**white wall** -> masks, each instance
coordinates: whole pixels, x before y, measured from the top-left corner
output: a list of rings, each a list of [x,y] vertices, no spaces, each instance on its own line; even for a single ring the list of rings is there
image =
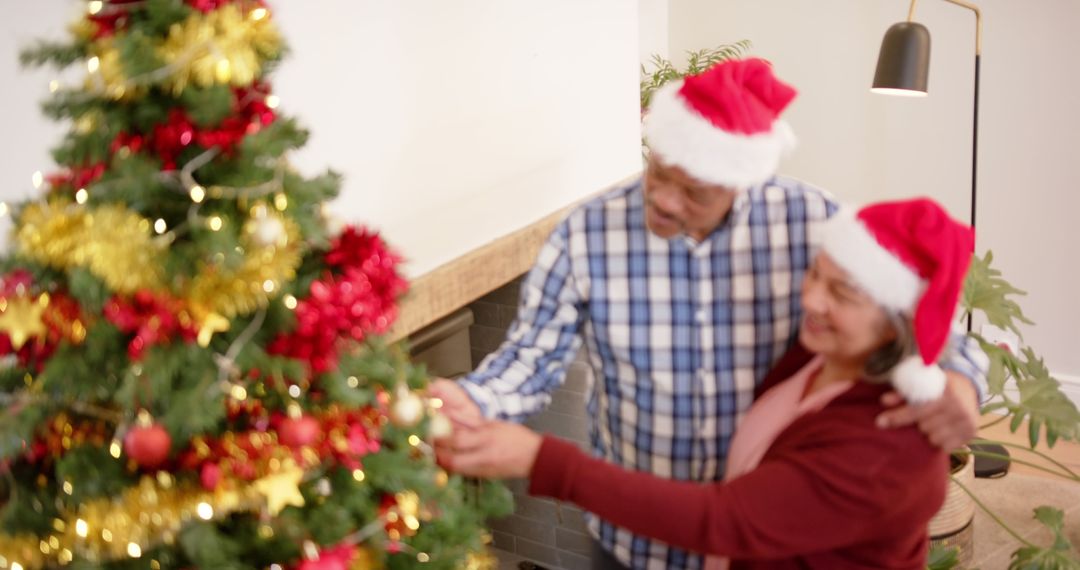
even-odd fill
[[[648,63],[654,54],[669,58],[669,0],[638,0],[639,30],[639,58],[642,63]]]
[[[298,115],[312,130],[311,142],[295,159],[300,168],[313,172],[327,165],[347,173],[345,193],[336,205],[343,216],[376,224],[411,259],[410,274],[420,274],[622,179],[640,168],[637,92],[637,8],[624,0],[557,0],[540,3],[500,0],[429,0],[405,2],[324,0],[320,2],[276,2],[276,15],[293,48],[293,56],[282,66],[275,83],[285,109]]]
[[[334,209],[338,216],[378,227],[410,260],[406,271],[416,276],[618,181],[640,168],[637,87],[637,7],[622,0],[552,0],[544,3],[498,0],[416,0],[408,2],[321,0],[314,2],[270,2],[293,51],[273,80],[285,113],[297,115],[313,134],[307,147],[293,156],[294,165],[311,175],[329,167],[346,174],[344,190]],[[60,140],[61,129],[40,117],[36,102],[46,94],[50,74],[16,72],[17,47],[38,36],[60,36],[71,12],[83,2],[21,2],[8,7],[1,25],[0,84],[5,85],[0,120],[8,132],[0,154],[0,197],[8,200],[29,194],[31,172],[52,169],[46,150]]]
[[[881,39],[888,26],[907,17],[907,1],[821,0],[810,2],[795,0],[675,0],[669,6],[669,49],[672,54],[745,38],[754,41],[753,54],[772,60],[779,74],[801,91],[787,116],[800,139],[800,146],[781,170],[827,188],[847,201],[860,202],[921,194],[938,198],[956,217],[967,220],[969,214],[974,28],[972,12],[943,2],[919,2],[916,18],[930,29],[932,37],[930,97],[919,99],[885,97],[868,93]],[[984,13],[977,250],[994,249],[996,264],[1010,281],[1031,293],[1021,305],[1038,326],[1025,329],[1025,341],[1045,356],[1048,366],[1060,376],[1080,377],[1080,240],[1075,232],[1080,206],[1080,189],[1072,169],[1080,154],[1080,114],[1075,103],[1080,81],[1075,72],[1080,37],[1071,30],[1080,20],[1080,3],[1070,0],[979,0]]]
[[[7,7],[0,23],[0,125],[4,137],[0,141],[0,200],[11,201],[20,200],[35,195],[31,181],[34,171],[50,172],[52,163],[48,150],[58,143],[66,130],[64,126],[44,119],[39,112],[39,102],[47,96],[49,81],[57,76],[52,70],[22,70],[19,65],[17,52],[37,38],[58,38],[64,34],[66,25],[78,11],[76,3],[60,2],[41,2],[36,3],[21,3]],[[0,242],[6,246],[11,225],[10,215],[0,218]]]

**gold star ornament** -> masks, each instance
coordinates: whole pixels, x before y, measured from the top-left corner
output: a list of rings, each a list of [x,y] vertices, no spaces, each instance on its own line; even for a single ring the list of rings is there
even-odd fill
[[[276,516],[287,506],[303,507],[305,503],[304,498],[298,487],[303,477],[303,471],[292,461],[287,461],[278,472],[256,480],[253,484],[256,491],[266,499],[268,511],[272,516]]]
[[[44,335],[47,331],[43,318],[43,314],[49,303],[49,298],[47,294],[43,294],[34,299],[24,296],[17,296],[9,298],[0,298],[0,331],[9,335],[13,347],[18,351],[29,339]]]

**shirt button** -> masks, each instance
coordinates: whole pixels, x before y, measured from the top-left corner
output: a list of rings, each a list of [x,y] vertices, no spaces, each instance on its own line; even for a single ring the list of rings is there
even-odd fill
[[[704,324],[706,320],[707,315],[705,309],[699,309],[696,313],[695,318],[696,316],[696,321],[700,324]]]

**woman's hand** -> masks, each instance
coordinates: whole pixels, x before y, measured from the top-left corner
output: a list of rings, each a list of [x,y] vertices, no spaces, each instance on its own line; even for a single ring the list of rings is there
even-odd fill
[[[439,464],[451,471],[470,476],[490,478],[523,478],[529,476],[541,445],[542,436],[518,424],[491,421],[483,423],[475,427],[456,426],[453,434],[436,442],[436,451]]]

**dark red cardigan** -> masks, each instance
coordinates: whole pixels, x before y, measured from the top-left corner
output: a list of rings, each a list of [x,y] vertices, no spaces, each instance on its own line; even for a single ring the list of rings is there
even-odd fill
[[[689,550],[730,556],[733,569],[924,569],[928,546],[927,523],[943,502],[947,484],[947,454],[931,445],[917,428],[878,429],[873,422],[883,409],[878,400],[887,387],[860,381],[817,413],[802,416],[778,436],[756,469],[727,483],[679,482],[624,469],[588,456],[572,444],[546,435],[531,474],[530,494],[570,501],[621,527]],[[812,357],[798,346],[782,359],[762,384],[763,390],[790,377]]]

